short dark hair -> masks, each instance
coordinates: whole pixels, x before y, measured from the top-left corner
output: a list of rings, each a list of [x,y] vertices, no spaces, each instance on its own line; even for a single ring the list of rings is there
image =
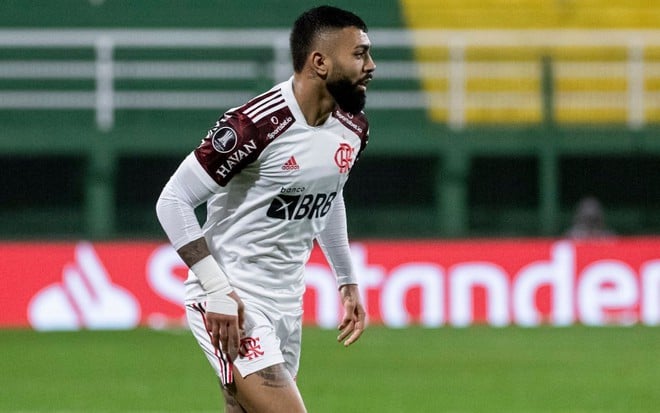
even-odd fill
[[[290,35],[290,46],[294,71],[301,72],[303,68],[308,55],[317,36],[322,32],[331,29],[342,29],[348,27],[356,27],[365,32],[369,31],[366,25],[361,18],[351,12],[330,6],[320,6],[312,9],[305,12],[298,17],[294,23],[292,31]]]

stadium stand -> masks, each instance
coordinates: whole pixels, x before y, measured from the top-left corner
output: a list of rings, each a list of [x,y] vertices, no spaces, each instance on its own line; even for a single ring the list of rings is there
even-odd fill
[[[637,122],[624,103],[630,98],[641,100],[644,119],[656,122],[660,119],[657,100],[659,78],[657,57],[660,47],[656,40],[649,41],[643,34],[622,33],[605,35],[597,30],[657,28],[660,15],[660,5],[644,1],[607,1],[551,2],[536,0],[494,1],[476,0],[458,1],[403,0],[403,12],[408,26],[413,29],[432,29],[489,30],[491,41],[467,44],[463,41],[447,48],[425,45],[416,48],[416,58],[423,64],[432,65],[460,57],[465,88],[465,121],[483,123],[540,122],[543,117],[542,101],[537,98],[543,91],[542,71],[537,69],[547,59],[554,70],[555,116],[557,121],[572,123],[606,123]],[[425,75],[422,84],[429,94],[450,93],[446,78],[437,79],[432,72]],[[646,54],[647,75],[637,86],[630,78],[637,64],[641,65],[642,54]],[[441,122],[452,121],[447,106],[430,108],[431,118]],[[567,41],[559,41],[557,32],[548,33],[548,29],[572,30],[565,34]],[[639,86],[638,97],[629,97],[630,89]],[[510,30],[524,29],[525,33]]]
[[[515,29],[566,28],[589,29],[599,28],[638,29],[644,28],[656,29],[660,20],[660,3],[646,0],[572,0],[558,1],[536,0],[401,0],[402,8],[407,24],[417,28],[441,28],[464,29],[485,28]]]
[[[370,146],[346,191],[353,237],[558,236],[569,224],[574,205],[587,191],[602,199],[611,226],[623,234],[660,232],[660,178],[656,170],[660,155],[657,122],[660,117],[660,46],[653,19],[660,7],[641,2],[565,2],[472,0],[424,1],[341,1],[332,3],[355,10],[369,21],[378,69],[367,103],[372,125]],[[142,0],[139,6],[123,0],[72,0],[66,4],[28,0],[5,0],[0,5],[0,153],[4,167],[0,182],[0,237],[107,238],[163,237],[152,210],[158,192],[181,158],[196,144],[221,111],[259,91],[287,72],[286,54],[281,45],[293,15],[308,7],[292,0],[264,2],[258,13],[235,2],[219,6],[217,1],[169,2]],[[543,42],[560,41],[559,31],[571,47],[549,47]]]

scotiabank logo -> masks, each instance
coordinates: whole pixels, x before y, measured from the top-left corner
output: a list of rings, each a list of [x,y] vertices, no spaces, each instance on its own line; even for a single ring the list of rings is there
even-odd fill
[[[329,212],[332,202],[336,196],[336,191],[329,194],[322,193],[299,195],[285,195],[281,194],[275,197],[268,209],[267,216],[278,219],[287,220],[293,220],[310,219],[323,217]]]

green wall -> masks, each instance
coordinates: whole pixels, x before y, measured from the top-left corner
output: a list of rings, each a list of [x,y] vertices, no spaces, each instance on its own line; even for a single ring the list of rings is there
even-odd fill
[[[402,25],[399,10],[398,0],[339,0],[327,2],[313,2],[266,0],[257,1],[205,0],[178,0],[174,1],[160,0],[63,0],[56,1],[32,0],[3,0],[0,4],[0,27],[20,27],[43,28],[68,27],[74,28],[121,27],[139,28],[148,27],[222,28],[271,27],[289,27],[295,17],[303,11],[316,5],[327,4],[348,9],[363,17],[370,27],[396,27]]]
[[[633,132],[624,126],[560,127],[552,123],[471,128],[458,132],[429,121],[423,111],[398,111],[370,110],[372,140],[349,181],[346,192],[351,234],[354,238],[403,237],[560,236],[569,225],[574,206],[583,195],[592,194],[603,200],[609,225],[622,234],[660,233],[660,139],[657,125]],[[97,128],[92,110],[0,110],[0,238],[163,238],[153,208],[159,192],[181,159],[195,146],[224,108],[216,110],[116,111],[114,129],[104,133]],[[300,2],[138,1],[61,1],[5,0],[0,3],[0,28],[104,27],[153,27],[242,28],[248,26],[287,27],[302,8]],[[357,11],[373,27],[401,27],[398,5],[395,1],[337,1],[332,3]],[[11,80],[2,80],[0,89],[20,89],[26,86]],[[0,57],[16,58],[16,50],[0,50]],[[63,81],[57,88],[90,87]],[[255,93],[262,91],[266,81],[252,85]],[[87,60],[88,51],[74,51]]]
[[[581,196],[593,193],[603,201],[610,225],[621,234],[656,233],[660,231],[660,173],[660,141],[656,127],[633,133],[625,128],[551,128],[546,126],[478,128],[457,132],[427,121],[424,113],[372,111],[370,144],[347,185],[346,193],[352,236],[361,238],[382,237],[558,236],[569,226],[573,208]],[[121,238],[162,236],[154,214],[154,204],[160,190],[181,159],[195,146],[218,114],[211,111],[118,112],[116,127],[108,133],[96,130],[91,112],[42,111],[1,114],[0,159],[4,171],[0,176],[0,238],[53,237]]]

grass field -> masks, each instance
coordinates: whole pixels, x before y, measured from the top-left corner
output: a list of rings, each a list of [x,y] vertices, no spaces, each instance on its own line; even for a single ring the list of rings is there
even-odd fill
[[[491,328],[485,327],[428,329],[416,328],[394,330],[371,326],[356,346],[346,349],[334,342],[335,332],[310,328],[305,329],[302,364],[298,381],[310,413],[345,412],[548,413],[552,412],[573,413],[660,412],[660,329],[645,327],[609,328]],[[202,413],[222,411],[216,383],[210,368],[187,331],[156,331],[141,329],[121,332],[40,333],[0,329],[0,412],[23,413],[48,412],[132,412],[181,412]]]

